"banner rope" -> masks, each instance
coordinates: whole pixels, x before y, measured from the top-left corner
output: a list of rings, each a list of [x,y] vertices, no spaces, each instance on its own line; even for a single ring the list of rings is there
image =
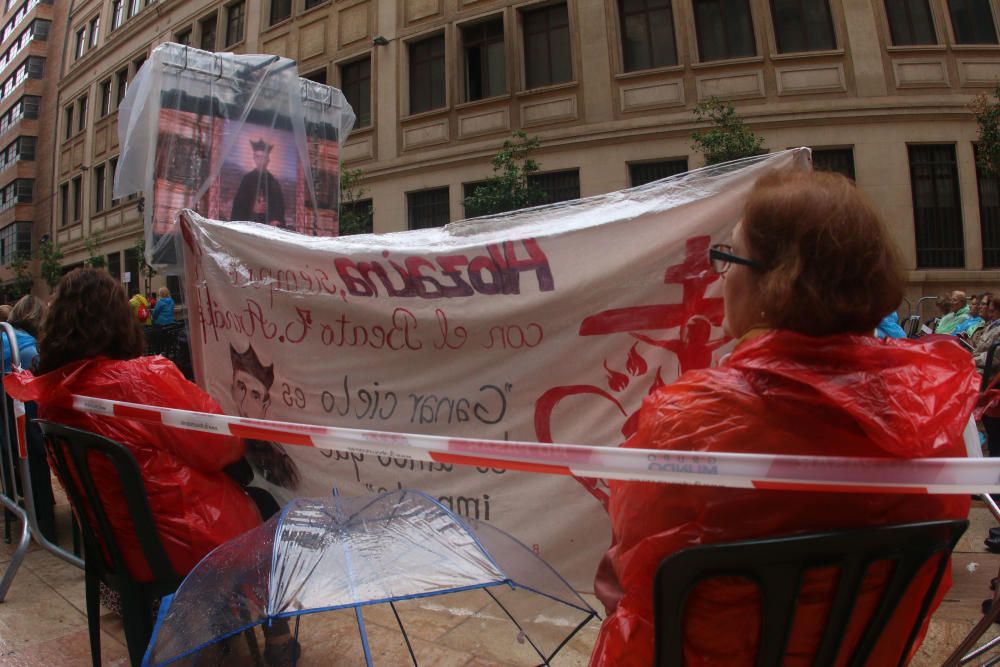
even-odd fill
[[[966,458],[939,458],[907,459],[801,456],[641,449],[481,439],[389,432],[252,419],[73,395],[73,407],[81,412],[164,425],[172,428],[394,459],[414,460],[590,478],[741,488],[859,493],[962,494],[1000,493],[1000,459]],[[966,428],[965,440],[976,435]]]

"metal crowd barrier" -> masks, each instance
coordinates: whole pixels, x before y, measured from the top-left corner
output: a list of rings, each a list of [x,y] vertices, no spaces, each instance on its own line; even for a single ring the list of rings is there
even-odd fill
[[[83,560],[47,539],[39,528],[35,510],[35,501],[32,486],[26,436],[26,425],[24,403],[12,398],[13,414],[9,410],[6,391],[0,381],[0,401],[3,417],[3,445],[6,449],[3,459],[6,469],[3,478],[3,488],[0,494],[0,503],[20,520],[21,530],[17,547],[0,581],[0,602],[3,602],[22,562],[32,537],[41,546],[58,557],[82,569],[84,565]],[[12,368],[20,369],[20,358],[14,328],[4,321],[0,327],[9,344]],[[10,426],[12,418],[17,440],[9,443]],[[21,483],[21,492],[16,491],[18,475]],[[14,461],[15,457],[19,463],[15,469]]]

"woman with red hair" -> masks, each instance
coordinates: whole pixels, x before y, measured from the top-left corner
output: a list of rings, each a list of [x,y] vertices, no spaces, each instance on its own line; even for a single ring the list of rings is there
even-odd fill
[[[639,412],[638,430],[623,446],[633,448],[824,456],[911,458],[966,456],[962,434],[975,404],[978,379],[968,353],[952,340],[878,340],[871,334],[885,313],[896,309],[903,296],[904,277],[898,253],[871,202],[847,179],[831,173],[793,172],[768,175],[755,184],[730,243],[711,248],[712,267],[724,277],[725,331],[737,341],[734,351],[715,368],[692,371],[650,395]],[[653,577],[660,563],[668,554],[697,545],[803,533],[967,517],[970,497],[752,490],[611,481],[610,512],[614,540],[602,563],[594,585],[608,612],[590,663],[592,667],[649,666],[653,661]],[[758,640],[760,596],[751,584],[711,580],[700,585],[689,598],[685,614],[684,665],[754,665]],[[800,593],[800,605],[784,664],[812,664],[835,579],[829,572],[806,577]],[[906,595],[875,649],[869,664],[897,664],[932,576],[926,570]],[[856,608],[844,642],[847,651],[858,641],[879,584],[874,573]],[[951,583],[944,580],[934,608]]]

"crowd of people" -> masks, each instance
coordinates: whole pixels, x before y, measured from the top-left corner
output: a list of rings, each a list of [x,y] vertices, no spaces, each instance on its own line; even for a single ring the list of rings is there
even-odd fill
[[[145,296],[138,292],[134,294],[128,303],[135,319],[143,326],[166,326],[175,322],[175,303],[167,287],[161,287],[155,295],[151,293]]]
[[[676,381],[652,391],[639,411],[637,432],[621,446],[630,448],[910,459],[967,455],[962,435],[977,399],[979,380],[967,350],[941,335],[912,340],[880,340],[871,334],[902,299],[905,280],[899,254],[873,204],[849,180],[835,173],[777,173],[758,180],[729,243],[712,246],[709,258],[724,284],[725,331],[737,341],[734,350],[714,368],[686,372]],[[226,468],[243,458],[246,443],[227,436],[174,431],[166,427],[78,412],[72,408],[72,394],[218,413],[219,405],[164,358],[142,356],[141,314],[156,323],[157,308],[170,297],[162,291],[154,307],[143,297],[127,300],[121,285],[102,270],[83,268],[64,276],[41,324],[33,370],[9,375],[4,386],[19,399],[37,402],[40,417],[101,434],[127,446],[139,460],[156,523],[174,568],[184,575],[211,549],[267,518]],[[803,492],[610,481],[611,544],[596,573],[595,590],[607,613],[591,659],[592,667],[624,667],[653,664],[653,576],[667,555],[697,545],[790,534],[967,517],[969,496]],[[687,665],[753,665],[760,621],[760,595],[750,583],[708,582],[692,591],[683,632]],[[824,612],[837,584],[836,573],[823,571],[805,581],[788,657],[807,663],[818,650]],[[971,300],[956,292],[936,328],[968,339],[976,357],[1000,334],[1000,314],[988,294]],[[898,664],[932,577],[927,571],[919,576],[875,647],[871,664]],[[846,634],[856,637],[888,576],[889,568],[873,567]],[[282,665],[298,650],[285,627],[275,623],[268,639],[267,660]],[[127,562],[135,577],[149,576],[134,547]],[[116,532],[129,530],[125,512],[120,507],[110,513]],[[105,473],[108,502],[113,503],[114,473]],[[930,608],[939,604],[950,584],[948,575]],[[921,386],[921,392],[899,392],[898,387]]]

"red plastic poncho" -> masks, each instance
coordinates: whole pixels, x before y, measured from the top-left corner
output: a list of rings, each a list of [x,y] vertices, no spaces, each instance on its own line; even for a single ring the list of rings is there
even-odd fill
[[[38,401],[40,418],[99,434],[127,446],[140,466],[150,507],[169,559],[181,576],[191,570],[211,549],[261,523],[252,499],[221,470],[244,455],[244,443],[233,437],[178,430],[147,423],[78,412],[72,409],[71,394],[221,414],[218,404],[202,390],[186,380],[173,363],[162,357],[142,357],[130,360],[95,359],[72,363],[36,378],[29,371],[6,376],[4,386],[11,395],[23,401]],[[131,574],[139,580],[151,580],[151,574],[145,563],[126,508],[119,503],[105,501],[105,507]],[[95,481],[102,498],[121,498],[121,487],[112,465],[97,458],[92,465]]]
[[[951,340],[900,341],[858,336],[815,338],[774,330],[742,343],[719,368],[690,372],[648,397],[640,412],[638,431],[622,446],[636,448],[863,457],[966,457],[962,434],[975,403],[978,378],[969,355]],[[966,518],[970,504],[969,496],[894,495],[751,490],[611,481],[610,513],[614,540],[597,573],[596,590],[608,611],[592,656],[591,667],[645,667],[653,663],[652,587],[656,568],[665,556],[690,546],[763,537],[941,519]],[[706,581],[691,593],[685,615],[685,665],[754,665],[759,623],[759,595],[753,586],[739,579]],[[829,572],[812,572],[805,578],[785,665],[813,664],[834,579]],[[925,568],[921,586],[913,586],[881,638],[869,664],[896,664],[932,574]],[[875,594],[886,575],[885,569],[869,577],[844,644],[852,647],[859,638]],[[931,611],[935,608],[951,584],[949,569]]]

